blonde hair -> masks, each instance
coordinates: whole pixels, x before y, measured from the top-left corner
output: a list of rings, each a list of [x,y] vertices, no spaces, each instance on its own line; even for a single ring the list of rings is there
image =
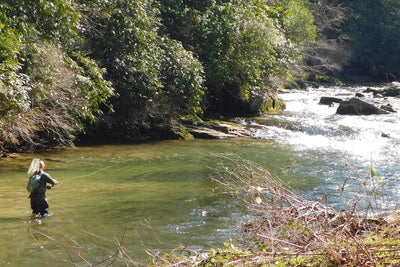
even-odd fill
[[[43,160],[40,160],[40,169],[44,169],[45,168],[45,164]]]

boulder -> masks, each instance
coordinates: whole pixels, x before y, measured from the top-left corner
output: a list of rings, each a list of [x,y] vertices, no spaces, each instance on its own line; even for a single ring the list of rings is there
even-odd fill
[[[333,97],[321,97],[320,100],[319,104],[324,105],[333,105],[333,103],[338,103],[342,102],[342,99]]]
[[[357,98],[352,98],[348,101],[342,101],[339,106],[336,112],[336,114],[345,115],[365,115],[384,114],[388,114],[388,112],[377,107],[371,104],[361,100]]]
[[[242,104],[248,106],[243,109],[247,109],[249,114],[258,114],[260,115],[265,113],[274,111],[283,110],[286,108],[285,102],[273,94],[265,94],[263,95],[253,96],[245,103]]]
[[[278,96],[274,91],[270,93],[260,94],[255,94],[251,95],[248,99],[231,98],[223,104],[226,105],[225,110],[227,113],[233,116],[260,116],[267,112],[273,112],[286,109],[285,102],[281,99]]]

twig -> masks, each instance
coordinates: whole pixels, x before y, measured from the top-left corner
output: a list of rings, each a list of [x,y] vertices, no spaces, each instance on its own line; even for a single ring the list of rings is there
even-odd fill
[[[257,234],[257,236],[267,239],[274,241],[275,241],[289,245],[295,247],[302,249],[303,249],[303,247],[295,244],[291,243],[290,242],[275,238],[266,236],[267,235]]]
[[[70,249],[61,242],[42,232],[41,232],[34,230],[30,230],[30,228],[28,228],[31,234],[32,233],[36,233],[41,235],[63,247],[64,249],[67,253],[71,261],[72,261],[72,258],[69,252],[71,252],[79,258],[89,266],[92,266],[92,264],[83,257],[79,254],[81,253],[76,253],[76,252]],[[44,248],[39,242],[38,243],[38,244],[40,248]],[[45,249],[45,251],[46,251],[48,252],[49,251]],[[52,254],[49,255],[51,255],[55,258]]]

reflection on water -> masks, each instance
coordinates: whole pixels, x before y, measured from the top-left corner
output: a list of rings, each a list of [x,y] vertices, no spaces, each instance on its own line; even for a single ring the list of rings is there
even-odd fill
[[[0,226],[3,230],[0,234],[0,265],[17,266],[39,266],[48,260],[51,265],[62,260],[69,260],[63,248],[40,235],[35,235],[50,254],[39,248],[35,241],[26,230],[29,228],[41,232],[68,245],[73,240],[90,244],[84,232],[89,232],[112,240],[123,238],[123,244],[132,254],[135,259],[146,260],[145,249],[155,251],[185,246],[199,250],[219,245],[232,236],[240,220],[247,220],[244,208],[232,206],[229,197],[220,193],[221,189],[209,179],[218,158],[213,155],[220,153],[229,156],[241,156],[258,161],[279,174],[291,159],[288,151],[269,141],[236,139],[221,141],[213,140],[174,141],[135,145],[119,145],[84,147],[61,150],[40,154],[13,154],[6,158],[0,160],[0,177],[2,184],[0,191]],[[61,183],[47,193],[52,216],[39,222],[31,219],[28,194],[25,188],[27,180],[26,171],[33,157],[40,157],[46,161],[49,174]]]
[[[74,148],[38,154],[13,154],[0,160],[0,228],[0,265],[19,266],[65,265],[64,260],[70,260],[61,245],[35,233],[33,239],[27,229],[39,231],[65,244],[77,246],[76,242],[86,245],[92,252],[94,242],[105,247],[113,247],[112,243],[117,239],[123,239],[123,246],[127,248],[135,260],[146,261],[146,250],[155,252],[182,246],[196,250],[220,245],[237,232],[238,222],[249,219],[245,207],[235,206],[216,184],[211,181],[212,170],[222,158],[214,155],[237,156],[256,161],[281,178],[309,199],[329,202],[337,208],[341,208],[351,202],[353,197],[362,197],[372,189],[373,181],[368,173],[368,167],[373,166],[386,183],[376,193],[376,202],[386,211],[394,210],[398,202],[400,171],[398,151],[400,144],[399,114],[366,117],[344,116],[335,115],[335,108],[318,105],[320,96],[351,95],[356,89],[331,88],[306,91],[295,91],[281,96],[287,101],[287,110],[279,114],[260,118],[257,123],[250,124],[257,139],[167,141],[146,144],[98,146]],[[40,157],[46,161],[49,173],[61,183],[47,193],[52,216],[39,222],[31,219],[28,194],[25,188],[27,180],[26,171],[33,157]],[[392,99],[393,108],[400,111],[400,99]],[[391,138],[382,138],[381,132],[389,134]],[[38,246],[37,241],[41,243],[48,252]],[[367,185],[360,187],[360,181]]]

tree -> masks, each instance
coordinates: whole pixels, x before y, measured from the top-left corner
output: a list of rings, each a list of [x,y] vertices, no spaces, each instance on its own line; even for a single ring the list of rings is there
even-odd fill
[[[244,112],[258,112],[260,107],[251,107],[254,99],[258,99],[268,92],[272,92],[277,80],[289,78],[290,66],[298,59],[299,53],[305,44],[314,38],[315,29],[312,25],[313,19],[311,14],[300,4],[293,1],[281,1],[282,5],[277,3],[273,5],[266,1],[240,1],[240,0],[218,5],[212,5],[201,17],[199,25],[200,39],[197,43],[196,49],[205,67],[206,75],[206,82],[209,92],[208,99],[213,107],[219,110],[234,111],[242,108]]]
[[[160,60],[162,52],[158,44],[157,36],[157,32],[159,25],[158,12],[152,0],[129,1],[127,0],[114,0],[112,1],[88,1],[88,4],[82,9],[85,14],[85,22],[84,24],[87,50],[91,52],[88,55],[98,61],[101,66],[107,69],[106,78],[113,82],[113,85],[120,97],[116,101],[116,112],[127,113],[139,106],[142,107],[152,100],[162,87],[161,83],[159,79]]]
[[[98,112],[98,107],[113,93],[109,83],[103,79],[104,70],[100,69],[94,61],[73,52],[74,41],[79,32],[79,13],[74,4],[69,1],[58,0],[50,1],[30,1],[18,0],[16,1],[5,1],[0,6],[0,83],[0,149],[7,147],[36,147],[60,144],[70,144],[76,132],[82,129],[84,122],[88,119],[93,120]]]
[[[163,98],[161,101],[169,105],[171,114],[175,114],[178,116],[188,116],[196,121],[202,114],[201,104],[203,100],[203,96],[205,91],[204,85],[204,70],[202,64],[194,57],[193,53],[184,49],[181,43],[174,40],[166,39],[162,43],[163,55],[163,60],[161,66],[161,71],[163,88],[161,96]]]
[[[105,77],[112,82],[118,96],[112,99],[115,111],[111,118],[113,127],[117,127],[124,137],[135,138],[144,134],[140,132],[161,124],[167,128],[182,115],[198,116],[201,112],[200,103],[201,97],[205,92],[202,84],[203,76],[202,66],[191,52],[186,51],[180,43],[172,40],[167,36],[159,35],[160,25],[159,10],[155,2],[151,0],[130,1],[126,0],[114,0],[112,1],[83,1],[84,24],[86,40],[85,46],[87,51],[91,51],[88,55],[96,60],[107,72]]]
[[[346,8],[341,1],[333,0],[315,0],[311,2],[310,9],[315,19],[315,23],[317,31],[317,37],[315,42],[309,44],[304,51],[303,65],[301,63],[301,70],[306,72],[310,78],[320,76],[337,76],[343,71],[343,67],[349,62],[351,55],[351,50],[348,36],[344,33],[343,28],[346,17]]]
[[[354,54],[346,71],[360,75],[372,77],[387,81],[396,80],[400,79],[400,63],[397,59],[400,52],[400,2],[396,0],[386,0],[350,1],[346,0],[345,3],[349,6],[350,10],[345,26],[345,31],[351,38],[351,43]]]

